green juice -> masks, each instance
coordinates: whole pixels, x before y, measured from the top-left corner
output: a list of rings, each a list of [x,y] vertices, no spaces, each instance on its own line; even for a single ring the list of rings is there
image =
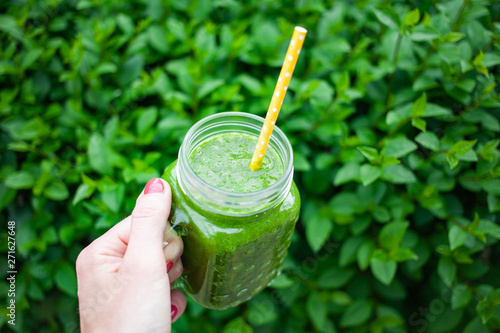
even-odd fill
[[[249,135],[238,133],[228,133],[213,137],[201,143],[191,154],[189,161],[194,172],[204,181],[210,185],[222,190],[232,192],[254,192],[266,188],[277,181],[283,174],[283,166],[276,153],[272,147],[267,151],[263,161],[262,167],[256,171],[252,171],[249,165],[257,140],[253,137]]]
[[[181,280],[185,290],[196,302],[203,306],[214,309],[225,309],[247,300],[267,286],[279,272],[285,258],[299,213],[300,201],[298,190],[291,180],[279,202],[260,202],[255,212],[239,214],[237,204],[233,212],[230,208],[220,211],[214,210],[217,204],[217,198],[193,199],[189,190],[180,186],[179,178],[184,172],[178,172],[179,165],[176,160],[165,171],[163,177],[171,186],[173,208],[170,219],[171,224],[183,229],[184,252],[182,256],[184,270]],[[274,148],[270,144],[265,156],[262,168],[255,172],[250,169],[249,165],[258,137],[246,133],[226,132],[213,135],[197,144],[186,156],[189,166],[204,187],[238,195],[254,194],[272,187],[283,175],[285,166]]]

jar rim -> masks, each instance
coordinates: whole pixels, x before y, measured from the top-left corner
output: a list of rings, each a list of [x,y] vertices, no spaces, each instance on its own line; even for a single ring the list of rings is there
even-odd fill
[[[224,125],[224,120],[228,120],[226,124],[240,125],[249,129],[260,131],[264,123],[264,118],[258,116],[253,114],[242,112],[229,111],[219,113],[203,118],[192,126],[186,135],[179,151],[178,159],[180,166],[177,170],[179,180],[184,179],[179,184],[183,192],[191,197],[191,193],[185,187],[198,192],[207,200],[213,201],[219,204],[233,207],[233,211],[238,206],[244,210],[248,210],[253,205],[264,202],[269,203],[268,208],[250,212],[254,214],[271,207],[282,200],[290,188],[293,177],[293,151],[290,142],[282,130],[275,126],[272,134],[270,138],[270,143],[282,160],[283,166],[283,174],[276,182],[263,189],[252,192],[232,192],[220,189],[206,182],[194,172],[189,162],[189,156],[193,150],[201,142],[196,142],[197,136],[202,135],[205,126],[205,131]],[[184,178],[179,174],[181,167]],[[241,216],[241,214],[233,214],[229,213],[229,215],[237,215]]]

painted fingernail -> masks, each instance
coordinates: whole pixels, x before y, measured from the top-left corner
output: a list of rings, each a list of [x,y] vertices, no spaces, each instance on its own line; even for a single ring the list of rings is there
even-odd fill
[[[173,265],[173,262],[169,261],[167,263],[167,274],[169,272]]]
[[[163,182],[158,178],[154,178],[150,180],[149,180],[145,187],[144,192],[144,194],[156,193],[160,193],[163,192],[164,188]]]
[[[178,311],[176,306],[172,304],[171,307],[171,319],[173,320],[175,317]]]

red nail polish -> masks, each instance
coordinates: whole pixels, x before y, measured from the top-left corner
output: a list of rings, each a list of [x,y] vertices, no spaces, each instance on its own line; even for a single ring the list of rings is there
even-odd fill
[[[178,311],[176,306],[172,304],[171,307],[171,319],[173,320],[177,314]]]
[[[167,274],[169,272],[173,265],[173,262],[169,261],[167,263]]]
[[[144,192],[144,194],[156,193],[160,193],[163,192],[164,188],[163,182],[158,178],[154,178],[150,180],[149,180],[145,187]]]

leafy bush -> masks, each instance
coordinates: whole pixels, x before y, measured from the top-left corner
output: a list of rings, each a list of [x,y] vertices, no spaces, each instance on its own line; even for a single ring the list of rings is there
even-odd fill
[[[82,248],[128,214],[147,179],[160,176],[164,167],[174,160],[185,133],[194,122],[216,112],[235,110],[264,115],[295,23],[310,31],[279,118],[279,125],[287,134],[295,149],[295,178],[301,192],[303,209],[283,272],[265,291],[247,303],[225,311],[209,311],[189,301],[186,314],[174,325],[174,331],[233,332],[299,332],[303,331],[390,332],[491,332],[500,328],[500,190],[499,141],[500,97],[497,86],[500,60],[500,4],[481,0],[426,1],[393,3],[369,1],[181,1],[7,0],[0,3],[0,106],[1,127],[0,207],[3,221],[16,220],[17,240],[17,326],[6,325],[6,316],[0,316],[0,325],[22,332],[78,331],[78,320],[74,261]],[[0,293],[3,305],[7,296],[6,261],[2,260]],[[7,237],[6,224],[0,235],[3,245]]]

